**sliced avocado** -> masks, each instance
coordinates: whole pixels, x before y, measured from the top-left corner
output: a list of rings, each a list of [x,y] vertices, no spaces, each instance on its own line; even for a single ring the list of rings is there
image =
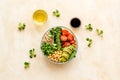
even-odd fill
[[[64,46],[63,51],[67,51],[67,49],[69,48],[65,47]]]
[[[64,48],[63,47],[63,51],[65,51],[69,53],[70,55],[74,49],[75,51],[75,46],[71,45],[69,46],[68,46]]]
[[[65,47],[64,49],[63,47],[63,51],[65,51],[69,53],[70,55],[71,50],[69,49],[67,48],[69,47]]]
[[[72,49],[68,47],[68,51],[70,55],[71,54],[73,50],[74,49]]]
[[[61,62],[66,62],[67,60],[63,57],[61,57]]]
[[[65,53],[69,55],[71,54],[65,51],[62,52]]]
[[[69,53],[68,55],[65,51],[64,53],[63,51],[62,56],[63,57],[67,59],[69,58]]]
[[[74,51],[75,47],[74,45],[70,45],[69,47],[72,51],[73,49]]]

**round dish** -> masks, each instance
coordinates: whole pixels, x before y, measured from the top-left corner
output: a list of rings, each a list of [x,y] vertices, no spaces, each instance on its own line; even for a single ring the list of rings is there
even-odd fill
[[[50,28],[50,29],[46,31],[42,38],[41,43],[41,49],[43,53],[47,58],[50,62],[52,62],[56,64],[63,64],[73,59],[76,55],[78,46],[77,39],[74,34],[71,30],[65,27],[61,26],[57,26],[57,27]]]
[[[36,24],[41,25],[45,23],[48,19],[48,15],[46,11],[42,10],[36,10],[33,14],[33,20]]]

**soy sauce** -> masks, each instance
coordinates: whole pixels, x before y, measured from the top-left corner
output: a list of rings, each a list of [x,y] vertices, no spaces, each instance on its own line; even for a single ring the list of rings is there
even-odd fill
[[[80,26],[81,24],[81,23],[80,19],[76,18],[73,18],[70,23],[72,27],[76,28]]]

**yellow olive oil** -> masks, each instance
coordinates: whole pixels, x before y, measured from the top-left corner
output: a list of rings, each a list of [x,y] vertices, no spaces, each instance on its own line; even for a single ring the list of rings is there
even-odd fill
[[[48,17],[47,13],[43,10],[38,10],[34,12],[33,15],[33,19],[35,22],[35,23],[39,24],[43,24],[47,21]]]

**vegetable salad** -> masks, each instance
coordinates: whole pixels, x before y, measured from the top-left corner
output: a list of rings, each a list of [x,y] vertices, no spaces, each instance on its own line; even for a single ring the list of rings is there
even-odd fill
[[[77,48],[76,39],[74,35],[66,28],[62,27],[54,27],[56,28],[52,28],[48,31],[47,31],[43,37],[41,47],[41,49],[45,56],[46,56],[52,61],[58,63],[62,63],[66,62],[75,57]]]

